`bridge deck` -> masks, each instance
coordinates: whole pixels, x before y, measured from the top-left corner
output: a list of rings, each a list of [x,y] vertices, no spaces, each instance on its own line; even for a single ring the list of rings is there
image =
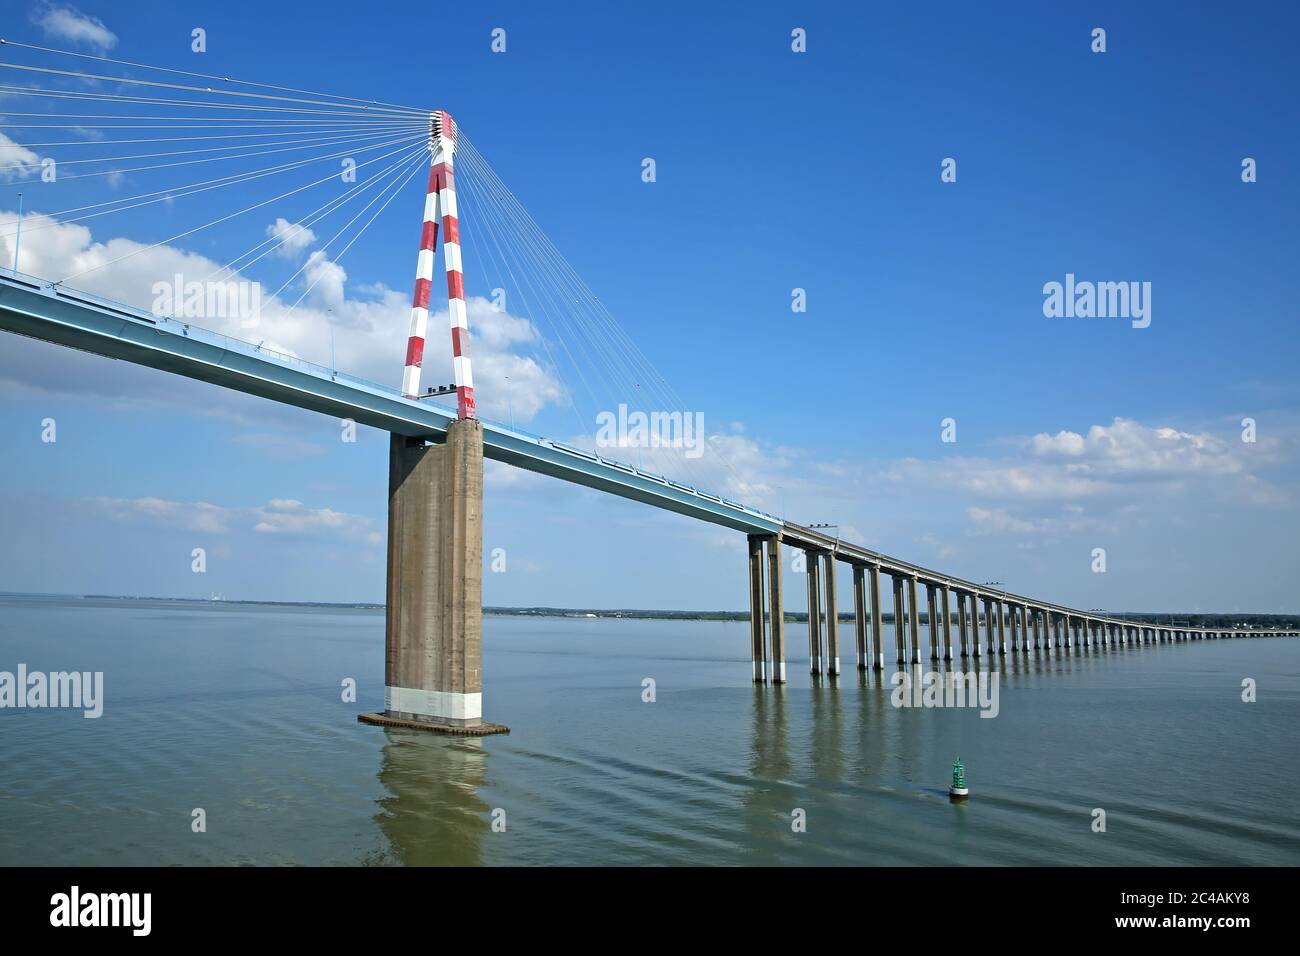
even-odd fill
[[[400,391],[198,327],[20,274],[0,276],[0,330],[131,362],[412,437],[440,440],[456,413],[432,402],[407,399]],[[830,537],[824,533],[590,452],[484,420],[485,457],[750,534],[777,535],[793,547],[832,553],[845,562],[878,566],[882,571],[1056,614],[1111,624],[1132,624],[1137,622],[996,590]]]

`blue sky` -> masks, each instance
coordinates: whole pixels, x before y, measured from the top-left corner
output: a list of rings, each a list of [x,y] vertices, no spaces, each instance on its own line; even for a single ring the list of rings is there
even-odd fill
[[[401,3],[319,4],[310,18],[263,3],[35,5],[5,0],[5,37],[155,64],[449,111],[631,337],[716,437],[700,466],[724,491],[802,522],[837,521],[847,536],[909,559],[1076,606],[1118,609],[1300,611],[1297,596],[1297,214],[1300,210],[1294,35],[1300,15],[1287,3],[1241,12],[1221,4],[929,5],[864,11],[857,5],[648,5],[567,4],[562,12],[524,3],[422,10]],[[339,441],[339,423],[167,376],[5,336],[0,350],[0,425],[10,437],[0,480],[0,589],[298,600],[382,600],[387,436],[363,430],[355,445]],[[486,548],[506,548],[507,572],[485,574],[486,603],[704,608],[745,606],[743,537],[546,480],[494,468],[488,473]],[[339,323],[360,322],[361,304],[410,297],[421,199],[418,175],[346,259]],[[550,385],[578,392],[571,367],[546,365],[564,332],[518,306],[522,327],[483,326],[481,400],[505,418],[491,362],[532,362],[534,398]],[[1125,318],[1045,318],[1042,286],[1070,274],[1086,280],[1151,282],[1151,327],[1136,330]],[[213,198],[90,222],[89,243],[121,239],[151,243],[219,207]],[[338,366],[398,384],[403,357],[357,327],[339,328]],[[175,245],[221,262],[260,240],[277,207]],[[579,425],[628,396],[599,393],[574,410],[554,400],[524,415],[529,430],[577,440]],[[328,326],[300,321],[286,348],[328,362]],[[487,295],[496,276],[466,248],[469,294]],[[405,308],[363,314],[404,340]],[[40,194],[23,188],[43,213],[81,204]],[[60,249],[32,243],[33,259],[55,269]],[[15,188],[0,186],[0,218],[13,218]],[[191,573],[191,548],[209,550],[207,574]],[[208,52],[190,52],[191,28],[207,30]],[[44,417],[58,421],[58,442],[39,441]],[[1107,52],[1090,51],[1092,28],[1106,28]],[[1257,160],[1258,182],[1242,183],[1242,158]],[[791,312],[791,289],[806,289],[807,312]],[[940,182],[940,162],[956,159],[957,182]],[[807,30],[807,53],[791,52],[793,28]],[[491,30],[506,29],[507,52],[491,52]],[[956,419],[957,442],[941,442],[942,419]],[[1106,549],[1107,573],[1092,572],[1092,549]],[[1244,417],[1256,420],[1257,442],[1241,441]],[[656,182],[641,181],[643,158],[656,160]],[[788,586],[788,606],[802,608],[801,588]]]

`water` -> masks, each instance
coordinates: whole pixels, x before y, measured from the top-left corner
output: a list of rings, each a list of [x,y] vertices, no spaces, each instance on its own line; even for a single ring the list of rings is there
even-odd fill
[[[1260,639],[1101,649],[1005,663],[997,719],[980,719],[976,710],[895,709],[877,676],[864,683],[853,669],[835,685],[810,686],[805,660],[791,657],[788,687],[752,687],[745,623],[485,618],[485,718],[513,727],[510,736],[459,740],[359,724],[354,715],[383,705],[383,616],[371,611],[0,597],[0,670],[103,670],[106,710],[98,721],[56,710],[0,710],[0,864],[1257,864],[1300,864],[1295,729],[1300,723],[1300,639]],[[954,806],[945,795],[955,757],[965,761],[972,799]],[[1241,702],[1242,678],[1258,681],[1258,703]],[[358,704],[341,702],[341,680],[358,683]],[[193,809],[206,811],[206,833],[191,832]],[[1092,832],[1094,807],[1106,810],[1106,833]],[[642,703],[642,680],[655,680],[657,701]],[[792,832],[793,810],[805,810],[807,832]],[[802,625],[789,625],[789,644],[805,643]],[[504,810],[505,833],[491,829],[496,809]],[[852,627],[841,626],[841,646],[852,650]]]

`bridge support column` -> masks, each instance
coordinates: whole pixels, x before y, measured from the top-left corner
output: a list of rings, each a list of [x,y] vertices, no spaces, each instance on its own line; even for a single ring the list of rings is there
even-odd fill
[[[997,655],[1000,642],[998,632],[998,619],[994,612],[994,600],[986,598],[985,602],[985,625],[987,653],[991,656]]]
[[[364,722],[403,725],[470,735],[506,732],[506,728],[482,721],[482,543],[483,431],[479,421],[464,418],[449,425],[444,443],[430,445],[393,434],[390,445],[385,697],[385,713],[360,715]]]
[[[967,596],[961,592],[955,594],[958,612],[958,634],[960,645],[960,656],[964,659],[969,656],[967,617]]]
[[[1010,646],[1011,653],[1014,655],[1019,651],[1018,607],[1013,605],[1008,607],[1009,616]]]
[[[838,628],[838,612],[837,608],[835,554],[826,551],[823,556],[826,643],[827,655],[825,663],[825,670],[828,675],[838,675],[840,671],[840,662]]]
[[[976,659],[981,655],[980,626],[979,622],[980,618],[979,597],[973,593],[969,597],[970,601],[971,619],[971,639],[972,654]]]
[[[749,566],[750,624],[752,671],[753,682],[765,683],[767,678],[766,657],[766,638],[764,624],[764,613],[763,536],[750,535],[747,537]]]
[[[809,641],[810,673],[816,675],[821,673],[822,644],[821,639],[819,574],[820,558],[819,553],[805,550],[805,565],[807,576],[807,612]]]
[[[908,578],[908,614],[910,645],[910,662],[917,663],[921,660],[919,644],[919,610],[917,584],[917,579],[914,575]]]
[[[929,639],[931,661],[939,661],[938,643],[939,639],[939,627],[936,596],[937,586],[927,582],[926,586],[927,606],[927,628]]]
[[[868,626],[866,602],[865,567],[857,564],[852,564],[854,607],[854,632],[858,671],[865,671],[868,667],[868,647],[867,636]]]
[[[771,679],[773,684],[786,682],[786,670],[784,636],[784,618],[782,588],[782,568],[779,536],[772,536],[767,538],[769,618],[769,627],[771,646]]]
[[[906,611],[904,605],[904,588],[902,576],[891,576],[893,587],[893,611],[897,664],[906,664]]]
[[[880,572],[878,565],[872,565],[868,571],[868,578],[870,591],[871,613],[871,635],[872,667],[878,671],[883,671],[885,654],[883,628],[883,614],[882,610],[879,578]]]
[[[1041,612],[1036,609],[1030,609],[1029,612],[1032,616],[1033,622],[1033,646],[1036,651],[1041,649],[1042,622]]]
[[[951,595],[948,585],[944,584],[941,588],[942,611],[943,661],[952,661],[951,606]]]

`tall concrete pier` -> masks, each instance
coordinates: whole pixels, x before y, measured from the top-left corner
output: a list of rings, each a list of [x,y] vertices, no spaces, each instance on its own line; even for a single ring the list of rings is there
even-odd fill
[[[479,421],[468,419],[450,423],[444,443],[427,445],[423,440],[391,435],[390,458],[385,692],[385,713],[361,715],[362,721],[466,734],[501,733],[507,728],[482,721],[482,567],[483,429]]]

